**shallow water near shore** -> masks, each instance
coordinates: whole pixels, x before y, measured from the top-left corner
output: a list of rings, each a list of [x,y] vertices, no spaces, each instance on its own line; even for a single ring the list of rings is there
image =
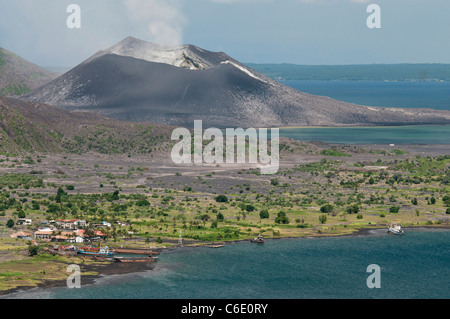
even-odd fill
[[[263,244],[235,243],[216,249],[203,247],[191,248],[179,248],[162,253],[153,270],[135,274],[108,276],[99,279],[94,285],[86,285],[78,289],[59,288],[39,289],[13,294],[11,298],[88,299],[262,299],[301,299],[308,298],[355,299],[364,298],[411,299],[415,298],[432,299],[450,299],[450,230],[407,230],[404,236],[388,235],[384,229],[370,230],[369,235],[317,238],[268,240]],[[372,264],[380,265],[381,272],[381,288],[368,288],[366,282],[371,273],[367,273],[367,267]]]

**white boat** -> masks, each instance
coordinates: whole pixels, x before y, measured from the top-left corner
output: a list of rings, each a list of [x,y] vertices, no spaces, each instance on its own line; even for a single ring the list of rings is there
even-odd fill
[[[397,235],[402,235],[404,232],[401,227],[401,225],[390,223],[392,224],[388,227],[388,231],[386,232]]]

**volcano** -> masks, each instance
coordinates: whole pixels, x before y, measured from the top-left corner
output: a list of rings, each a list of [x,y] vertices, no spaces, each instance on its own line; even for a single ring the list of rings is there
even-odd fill
[[[135,122],[150,122],[178,126],[192,127],[195,120],[202,120],[204,126],[221,128],[230,127],[330,126],[386,125],[435,124],[450,124],[450,112],[430,109],[409,109],[370,107],[341,102],[327,97],[317,96],[301,92],[277,82],[255,71],[222,52],[213,52],[191,45],[167,47],[129,37],[110,48],[100,51],[76,67],[49,83],[23,96],[24,100],[49,104],[64,109],[96,112],[120,120]]]

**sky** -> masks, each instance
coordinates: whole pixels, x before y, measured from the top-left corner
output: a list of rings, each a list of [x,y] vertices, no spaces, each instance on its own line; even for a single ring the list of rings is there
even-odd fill
[[[133,36],[147,41],[169,45],[192,44],[211,51],[222,51],[244,63],[289,63],[309,65],[318,65],[390,63],[450,63],[450,1],[444,0],[130,0],[0,0],[0,46],[19,55],[40,66],[74,67],[100,50],[110,47],[128,36]],[[77,4],[80,8],[80,28],[68,29],[67,20],[72,13],[65,11],[70,4]],[[366,22],[373,12],[366,12],[369,4],[377,4],[380,9],[380,28],[369,28]]]

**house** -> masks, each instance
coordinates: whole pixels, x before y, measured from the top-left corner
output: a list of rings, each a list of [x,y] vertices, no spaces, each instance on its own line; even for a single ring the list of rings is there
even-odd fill
[[[54,232],[54,231],[45,229],[47,230],[39,230],[34,233],[34,237],[35,239],[46,240],[50,241]]]
[[[108,222],[104,221],[100,224],[102,224],[102,226],[107,227],[112,227],[112,224]]]
[[[32,224],[32,220],[30,219],[25,219],[21,218],[23,219],[18,219],[16,223],[16,225],[30,225]]]
[[[31,240],[32,236],[32,234],[26,232],[20,231],[19,232],[11,234],[10,237],[13,238],[29,240]]]
[[[75,243],[84,243],[82,242],[97,240],[105,236],[101,231],[94,231],[91,237],[87,235],[84,229],[78,229],[74,231],[58,231],[52,230],[48,228],[44,228],[46,229],[39,230],[34,233],[34,237],[37,239],[48,241],[64,242]]]
[[[58,228],[67,229],[76,229],[80,227],[83,227],[88,226],[88,222],[84,220],[74,219],[70,220],[58,220],[54,223],[56,224]]]
[[[98,240],[105,236],[102,232],[97,230],[93,232],[93,235],[95,236],[89,236],[87,235],[85,230],[83,229],[78,229],[76,233],[76,240],[81,240],[75,242],[80,242]],[[81,241],[82,240],[84,241]]]
[[[40,227],[39,226],[38,231],[57,231],[57,228],[51,225],[49,226]]]
[[[129,224],[124,222],[118,221],[117,220],[117,224],[120,226],[124,227],[131,226]]]

